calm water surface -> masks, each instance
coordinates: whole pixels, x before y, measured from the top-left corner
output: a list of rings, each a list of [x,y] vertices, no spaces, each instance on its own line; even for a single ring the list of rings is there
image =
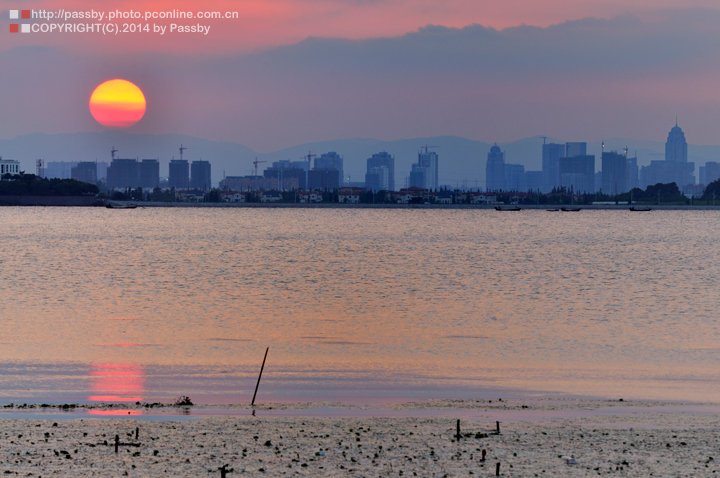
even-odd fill
[[[501,212],[484,210],[188,209],[14,208],[0,207],[0,402],[39,401],[167,401],[184,394],[204,403],[249,402],[265,347],[271,347],[260,393],[264,400],[338,400],[367,402],[389,399],[492,396],[497,392],[548,391],[595,396],[719,401],[720,393],[720,330],[718,302],[720,212],[712,211],[583,211],[573,214],[543,211]]]

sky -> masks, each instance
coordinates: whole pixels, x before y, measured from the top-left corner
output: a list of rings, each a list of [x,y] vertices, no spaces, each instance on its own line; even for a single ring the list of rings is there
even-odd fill
[[[127,132],[157,134],[176,133],[239,143],[266,153],[306,142],[350,138],[394,139],[448,135],[499,143],[542,134],[575,142],[619,137],[663,141],[677,117],[692,144],[717,144],[720,125],[720,6],[716,0],[490,0],[299,0],[117,1],[110,9],[95,2],[72,0],[41,0],[30,2],[0,0],[0,61],[4,66],[0,81],[0,139],[38,133],[105,132],[89,113],[88,98],[98,84],[112,78],[128,79],[142,88],[148,102],[145,117]],[[110,36],[97,33],[9,33],[9,9],[88,11],[94,9],[101,12],[134,12],[201,11],[236,12],[237,18],[201,20],[118,19],[113,24],[169,28],[171,23],[210,27],[209,33],[128,33]],[[32,23],[58,23],[35,19]]]

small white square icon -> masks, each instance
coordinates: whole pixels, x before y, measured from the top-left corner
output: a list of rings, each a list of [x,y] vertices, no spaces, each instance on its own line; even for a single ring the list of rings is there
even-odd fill
[[[10,10],[9,13],[9,18],[12,19],[19,19],[19,10]]]
[[[21,33],[30,33],[30,24],[21,24]]]

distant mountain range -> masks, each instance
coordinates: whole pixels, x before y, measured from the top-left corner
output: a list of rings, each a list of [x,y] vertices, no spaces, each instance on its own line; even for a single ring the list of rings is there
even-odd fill
[[[111,132],[103,133],[47,134],[37,133],[0,141],[0,154],[3,158],[20,160],[23,170],[35,173],[35,160],[42,157],[46,162],[59,161],[110,161],[112,147],[118,149],[117,158],[159,158],[161,176],[166,176],[169,160],[179,156],[178,148],[181,144],[188,148],[183,157],[192,160],[209,160],[212,165],[213,184],[217,184],[225,175],[248,175],[253,173],[252,161],[256,158],[268,162],[259,165],[260,172],[272,162],[285,159],[299,160],[310,151],[316,155],[335,150],[344,158],[344,175],[352,181],[364,181],[366,159],[376,152],[387,151],[395,156],[396,185],[403,186],[420,148],[426,145],[439,154],[439,170],[440,184],[445,185],[483,188],[485,184],[485,166],[487,155],[492,143],[451,136],[425,137],[387,141],[372,139],[346,139],[302,144],[272,152],[258,152],[238,143],[214,141],[185,135],[157,135]],[[525,165],[525,170],[541,170],[541,146],[543,142],[565,142],[565,140],[537,136],[499,145],[505,152],[505,162]],[[641,141],[629,139],[606,139],[606,150],[622,151],[628,145],[630,155],[637,155],[639,165],[646,165],[652,160],[664,160],[664,141]],[[707,161],[720,161],[720,145],[699,146],[689,144],[689,160],[696,162],[696,170]],[[601,142],[588,142],[588,153],[596,155],[596,170],[600,169]]]

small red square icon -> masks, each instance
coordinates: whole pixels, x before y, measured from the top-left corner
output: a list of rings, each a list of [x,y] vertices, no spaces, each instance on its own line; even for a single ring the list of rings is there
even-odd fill
[[[22,10],[21,13],[21,18],[24,19],[30,19],[31,17],[31,10]]]
[[[17,24],[10,24],[10,33],[18,33],[19,31],[19,25]]]

